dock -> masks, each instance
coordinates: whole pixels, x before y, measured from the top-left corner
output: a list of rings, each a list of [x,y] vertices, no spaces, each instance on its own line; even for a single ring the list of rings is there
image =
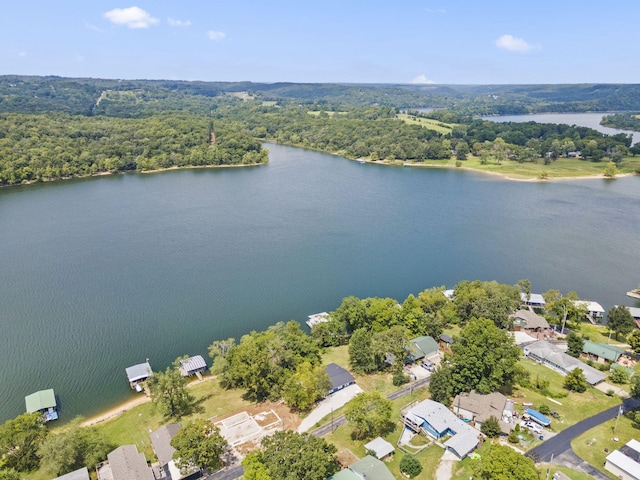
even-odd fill
[[[126,372],[129,383],[131,388],[137,390],[135,391],[141,392],[144,390],[141,383],[145,381],[153,374],[152,370],[148,361],[147,362],[139,364],[126,368]]]
[[[54,391],[53,389],[48,389],[46,390],[39,391],[25,397],[25,401],[26,411],[29,413],[33,413],[40,412],[44,417],[44,421],[46,422],[58,419],[57,404]]]
[[[634,289],[626,293],[627,296],[640,300],[640,289]]]

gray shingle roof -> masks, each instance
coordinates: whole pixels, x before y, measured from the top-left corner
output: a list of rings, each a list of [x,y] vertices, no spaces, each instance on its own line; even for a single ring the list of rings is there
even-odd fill
[[[161,427],[149,435],[155,452],[161,465],[165,465],[173,459],[173,455],[175,451],[175,448],[171,446],[170,441],[182,427],[181,424],[169,424]]]
[[[155,480],[152,471],[147,464],[144,454],[137,451],[136,445],[125,445],[120,447],[108,454],[108,459],[114,480]]]
[[[355,380],[352,374],[342,367],[334,363],[331,363],[326,366],[326,372],[330,378],[331,384],[331,390],[342,387],[354,382]]]
[[[532,356],[542,359],[549,365],[565,374],[576,368],[580,368],[583,372],[588,383],[595,386],[606,378],[606,374],[584,363],[577,359],[566,354],[545,340],[540,340],[524,347],[524,352],[526,356]]]
[[[79,469],[61,476],[54,479],[55,480],[88,480],[90,479],[87,467],[83,467]]]

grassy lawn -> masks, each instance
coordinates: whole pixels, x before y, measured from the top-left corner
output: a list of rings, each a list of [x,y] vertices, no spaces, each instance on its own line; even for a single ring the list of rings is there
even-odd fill
[[[449,124],[432,119],[413,116],[414,115],[403,114],[399,114],[395,117],[401,120],[408,124],[414,124],[419,125],[427,129],[435,131],[439,133],[446,134],[450,133],[455,125],[453,124]]]
[[[592,342],[618,345],[620,343],[615,340],[613,333],[610,340],[609,336],[610,332],[604,325],[595,325],[588,323],[584,322],[580,324],[579,333],[584,336],[588,338]]]
[[[520,403],[518,410],[522,409],[522,402],[530,402],[534,404],[532,408],[536,408],[543,402],[562,416],[558,420],[552,419],[551,430],[560,431],[588,417],[621,403],[618,397],[609,397],[604,393],[594,388],[589,388],[583,393],[569,393],[562,387],[565,378],[555,371],[526,359],[522,359],[520,363],[531,375],[532,383],[537,378],[549,381],[549,391],[554,394],[562,392],[567,392],[567,397],[555,399],[560,405],[550,400],[545,396],[535,391],[519,387],[515,388],[513,397]]]
[[[366,453],[364,445],[372,439],[362,440],[351,440],[351,430],[350,425],[346,424],[336,429],[333,433],[324,437],[328,442],[332,443],[340,450],[348,449],[355,455],[360,458],[364,457]],[[404,426],[399,420],[401,408],[414,401],[420,401],[429,397],[427,388],[419,390],[415,393],[397,400],[393,402],[393,414],[392,418],[398,419],[395,430],[383,438],[396,447]],[[444,452],[442,448],[436,445],[432,445],[418,452],[415,457],[419,460],[423,468],[422,473],[415,479],[422,480],[430,480],[434,479],[434,475],[440,458]],[[392,460],[386,463],[393,475],[397,478],[403,478],[400,473],[399,468],[399,464],[405,453],[396,449]],[[413,443],[416,447],[428,444],[423,437],[417,437]]]
[[[597,426],[572,440],[571,445],[575,453],[583,459],[612,478],[617,478],[604,470],[604,464],[606,456],[612,451],[622,446],[633,438],[637,439],[640,438],[640,429],[633,427],[629,413],[619,417],[616,427],[616,420],[613,419]],[[619,438],[617,442],[613,439],[615,437]]]

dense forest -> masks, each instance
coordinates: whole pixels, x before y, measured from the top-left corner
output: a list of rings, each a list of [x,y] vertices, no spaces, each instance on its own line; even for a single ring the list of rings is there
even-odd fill
[[[280,83],[274,84],[130,80],[74,79],[55,77],[0,76],[0,186],[112,172],[153,170],[174,167],[255,164],[267,162],[267,154],[260,142],[270,140],[358,158],[392,161],[465,160],[470,155],[480,158],[483,163],[512,161],[550,164],[560,158],[573,157],[595,162],[607,159],[618,164],[626,155],[640,153],[627,135],[607,136],[588,128],[564,125],[529,123],[496,123],[477,119],[477,114],[529,112],[556,106],[555,111],[590,109],[601,105],[619,109],[632,108],[638,97],[637,85],[498,86],[449,86],[301,84]],[[431,128],[423,119],[436,119],[443,128]],[[402,121],[400,113],[407,111],[415,122]],[[615,115],[612,122],[636,117]]]
[[[618,114],[606,115],[604,116],[601,122],[602,125],[609,127],[621,129],[640,131],[640,115],[633,113],[616,113]]]

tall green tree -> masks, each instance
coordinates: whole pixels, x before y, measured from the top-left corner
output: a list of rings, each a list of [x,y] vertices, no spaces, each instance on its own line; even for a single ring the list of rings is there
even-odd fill
[[[617,338],[620,334],[625,335],[629,334],[636,326],[635,322],[629,310],[625,306],[621,305],[619,306],[615,306],[610,309],[607,315],[607,328],[615,333]]]
[[[489,438],[496,438],[501,434],[501,430],[500,426],[499,421],[495,416],[491,416],[481,425],[481,432]]]
[[[585,304],[579,301],[577,293],[572,291],[563,296],[558,290],[551,289],[543,294],[546,304],[546,309],[555,320],[555,324],[560,326],[563,333],[568,322],[574,329],[578,329],[581,321],[585,318],[588,312]]]
[[[352,369],[359,373],[370,373],[379,369],[383,363],[378,352],[374,349],[373,342],[373,333],[365,328],[361,328],[353,332],[349,344],[349,363]]]
[[[459,336],[453,344],[450,362],[453,387],[453,395],[473,390],[486,394],[503,387],[508,387],[513,384],[517,372],[516,365],[520,356],[520,351],[507,331],[497,327],[494,322],[488,319],[472,319],[466,326],[461,329]]]
[[[494,281],[486,282],[477,280],[472,282],[462,281],[454,287],[454,296],[453,301],[458,316],[463,324],[474,318],[484,318],[491,319],[499,328],[508,328],[512,323],[511,314],[517,309],[521,302],[519,288],[511,285],[500,284]]]
[[[484,480],[539,480],[539,476],[534,464],[533,460],[506,446],[496,444],[492,444],[483,454],[481,459],[477,466],[477,475]]]
[[[226,357],[233,346],[235,346],[235,338],[229,338],[225,340],[215,340],[208,348],[209,357],[214,361],[209,371],[213,374],[219,374],[223,372],[226,367],[227,363]]]
[[[582,354],[584,346],[584,340],[582,336],[572,331],[566,338],[568,346],[567,352],[566,353],[571,356],[577,358]]]
[[[392,410],[392,405],[391,401],[383,397],[378,391],[357,394],[347,405],[345,409],[345,416],[349,423],[352,429],[352,438],[359,439],[371,438],[388,434],[395,428],[394,424],[391,420]]]
[[[429,386],[429,391],[432,399],[449,407],[454,396],[454,385],[451,368],[448,361],[443,361],[431,375]]]
[[[580,368],[575,368],[566,375],[565,380],[563,385],[567,390],[579,393],[585,392],[588,386],[585,376],[583,372]]]
[[[408,335],[406,330],[403,326],[397,325],[383,331],[375,334],[373,343],[374,345],[374,350],[378,352],[378,358],[389,355],[393,357],[392,370],[395,375],[402,374],[408,349]]]
[[[266,437],[262,440],[262,451],[254,451],[243,460],[243,466],[245,470],[244,476],[248,480],[324,480],[339,470],[335,446],[326,442],[323,438],[315,437],[307,433],[300,434],[292,431],[278,431],[273,435]]]
[[[629,335],[627,340],[631,348],[634,353],[639,354],[640,352],[640,329],[636,329]]]
[[[333,312],[331,312],[331,318],[341,323],[345,324],[348,332],[352,333],[356,330],[361,328],[370,327],[367,323],[367,314],[364,302],[360,299],[354,296],[344,297],[340,306]]]
[[[38,468],[40,460],[38,453],[40,447],[46,437],[48,432],[42,421],[42,416],[38,413],[26,413],[7,421],[0,428],[0,456],[3,460],[3,466],[7,469],[14,469],[18,471],[24,472]]]
[[[222,456],[228,446],[226,440],[221,436],[218,428],[213,425],[211,421],[203,419],[197,419],[183,426],[171,440],[171,445],[176,449],[173,456],[180,468],[205,468],[211,472],[220,469],[223,465]]]
[[[287,404],[291,407],[302,411],[310,409],[316,402],[326,396],[331,386],[331,382],[323,366],[319,365],[314,366],[308,362],[302,362],[297,368],[295,373],[289,376],[283,388],[283,396]]]
[[[640,375],[636,373],[632,377],[630,381],[630,396],[634,398],[640,398]]]
[[[170,417],[176,419],[180,418],[191,413],[195,405],[195,397],[187,390],[188,378],[182,376],[178,369],[180,364],[180,358],[178,358],[172,367],[168,367],[164,372],[156,372],[147,381],[147,385],[149,389],[151,398],[156,407],[160,409],[164,417]]]
[[[80,427],[80,419],[76,419],[63,430],[55,434],[49,434],[40,447],[38,453],[41,458],[41,463],[47,472],[57,477],[71,472],[83,467],[91,469],[100,462],[106,460],[108,454],[118,446],[110,441],[94,427]]]

